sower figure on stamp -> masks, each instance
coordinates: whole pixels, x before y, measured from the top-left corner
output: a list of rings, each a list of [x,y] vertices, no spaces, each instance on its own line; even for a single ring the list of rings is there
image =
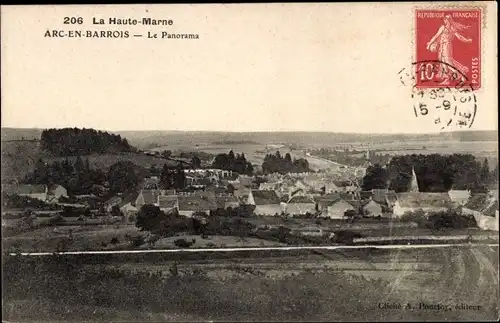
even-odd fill
[[[442,64],[439,76],[443,80],[441,84],[445,84],[449,83],[448,67],[447,64],[454,67],[464,74],[468,72],[468,68],[457,61],[453,57],[452,42],[455,37],[464,42],[469,43],[473,42],[471,38],[466,38],[458,32],[467,29],[471,27],[455,22],[449,14],[444,17],[444,24],[440,26],[437,32],[427,44],[427,49],[433,52],[437,52],[439,61],[446,63],[446,64]]]

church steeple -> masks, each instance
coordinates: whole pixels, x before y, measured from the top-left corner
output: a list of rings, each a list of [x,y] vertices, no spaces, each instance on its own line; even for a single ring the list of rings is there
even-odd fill
[[[364,163],[364,167],[367,168],[369,166],[371,166],[371,162],[370,153],[369,149],[367,149],[365,154],[364,161],[365,159]]]
[[[416,174],[414,168],[412,168],[412,177],[411,181],[410,192],[419,192],[419,188]]]

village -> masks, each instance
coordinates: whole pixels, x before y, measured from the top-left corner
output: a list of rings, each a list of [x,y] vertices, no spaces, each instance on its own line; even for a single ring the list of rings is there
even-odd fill
[[[95,190],[96,194],[75,195],[69,196],[67,189],[61,185],[40,185],[16,184],[3,186],[4,193],[42,203],[38,206],[34,203],[27,203],[24,209],[2,208],[2,227],[20,223],[8,219],[33,218],[32,223],[45,223],[55,227],[62,226],[110,225],[135,226],[140,209],[146,206],[154,206],[165,214],[175,214],[181,217],[205,220],[212,217],[241,218],[256,224],[258,228],[287,227],[297,234],[307,236],[321,236],[329,234],[335,230],[352,228],[363,223],[372,228],[395,226],[409,214],[419,213],[430,214],[460,210],[465,215],[473,216],[479,228],[488,231],[498,231],[498,187],[490,186],[487,192],[473,193],[469,190],[458,190],[452,189],[447,192],[420,192],[417,176],[413,169],[410,187],[405,193],[387,189],[362,190],[361,181],[371,163],[367,152],[364,166],[358,167],[336,164],[327,170],[317,171],[245,175],[229,170],[209,168],[186,168],[182,170],[184,175],[184,187],[164,189],[159,174],[149,174],[140,180],[138,188],[116,193],[110,196],[109,189],[103,186]],[[285,219],[295,219],[294,225]]]

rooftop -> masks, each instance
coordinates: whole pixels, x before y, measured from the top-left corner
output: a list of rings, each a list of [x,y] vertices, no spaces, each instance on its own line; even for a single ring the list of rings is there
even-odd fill
[[[309,204],[313,203],[314,204],[315,202],[313,198],[306,196],[296,196],[298,195],[291,197],[287,203],[298,203]]]
[[[253,190],[251,192],[255,202],[255,205],[279,204],[280,204],[280,199],[276,193],[275,191],[261,190]]]
[[[6,185],[2,186],[2,190],[8,193],[23,194],[42,194],[46,192],[47,186],[45,185],[40,185],[20,184],[17,184],[13,185]]]
[[[441,207],[452,208],[453,204],[451,199],[448,193],[440,193],[418,192],[408,192],[404,193],[397,193],[397,200],[403,208],[404,207],[416,208],[423,207],[435,207],[439,208]]]
[[[194,195],[190,196],[178,196],[179,206],[179,211],[202,211],[213,210],[217,209],[216,199],[206,196],[199,196]]]

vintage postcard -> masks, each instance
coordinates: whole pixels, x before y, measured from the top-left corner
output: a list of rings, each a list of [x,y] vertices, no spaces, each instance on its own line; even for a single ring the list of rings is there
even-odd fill
[[[495,2],[449,2],[73,5],[1,6],[1,59],[2,317],[5,322],[87,322],[400,321],[499,321],[499,278],[497,6]]]

